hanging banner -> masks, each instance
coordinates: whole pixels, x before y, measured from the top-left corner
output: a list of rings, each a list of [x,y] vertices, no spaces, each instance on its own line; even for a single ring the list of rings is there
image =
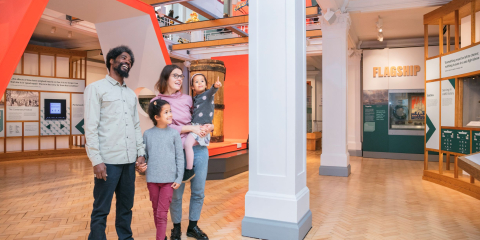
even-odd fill
[[[8,113],[5,120],[12,121],[27,121],[38,120],[39,116],[39,93],[31,91],[23,91],[7,90],[5,96],[6,94],[6,108]]]
[[[454,127],[455,125],[455,79],[448,79],[450,80],[445,80],[441,81],[441,116],[442,122],[441,120],[441,125],[444,126]]]
[[[441,77],[444,78],[464,74],[474,72],[480,70],[480,44],[472,47],[447,55],[441,57]]]
[[[84,95],[82,94],[72,94],[72,134],[84,134],[84,98],[83,100]]]
[[[31,76],[17,75],[13,75],[7,88],[7,89],[11,89],[32,90],[38,91],[67,92],[76,92],[83,93],[85,89],[85,80],[75,79],[67,79],[55,78],[41,77]]]
[[[439,129],[440,131],[440,112],[439,114],[440,108],[439,104],[440,102],[440,82],[430,82],[426,83],[426,143],[426,148],[432,149],[439,150],[440,138]]]

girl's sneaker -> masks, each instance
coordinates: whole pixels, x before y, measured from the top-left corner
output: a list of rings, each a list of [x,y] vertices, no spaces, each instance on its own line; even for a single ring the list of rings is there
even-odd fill
[[[185,169],[183,177],[182,183],[185,183],[189,181],[194,177],[195,177],[195,174],[193,169]]]

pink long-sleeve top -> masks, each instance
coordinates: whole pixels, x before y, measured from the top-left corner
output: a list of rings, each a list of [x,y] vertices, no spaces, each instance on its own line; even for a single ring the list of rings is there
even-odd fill
[[[192,117],[191,113],[191,109],[193,105],[192,98],[191,96],[177,92],[171,95],[167,95],[159,94],[150,101],[151,102],[157,99],[161,99],[166,101],[170,104],[172,112],[173,117],[172,122],[169,126],[179,132],[183,143],[187,137],[188,133],[181,133],[182,127],[186,125],[190,125]]]

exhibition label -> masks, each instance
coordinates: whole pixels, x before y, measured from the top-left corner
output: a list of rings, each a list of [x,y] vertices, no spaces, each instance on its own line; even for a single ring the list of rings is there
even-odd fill
[[[441,150],[446,151],[464,154],[470,154],[470,131],[463,130],[443,129],[442,128],[441,137]]]
[[[473,72],[480,70],[480,45],[478,45],[447,55],[441,57],[441,76],[442,78],[454,76],[468,73]]]
[[[7,88],[10,89],[33,90],[37,91],[41,91],[70,92],[78,92],[83,93],[85,89],[85,80],[77,79],[67,79],[55,78],[41,77],[18,75],[13,75]]]

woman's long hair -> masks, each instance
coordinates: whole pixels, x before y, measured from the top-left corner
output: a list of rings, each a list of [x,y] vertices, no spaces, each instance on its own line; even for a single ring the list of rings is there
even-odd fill
[[[168,86],[168,82],[170,75],[171,74],[173,70],[178,69],[182,71],[182,70],[179,66],[175,65],[166,65],[163,69],[162,71],[159,79],[155,85],[155,88],[159,93],[164,94],[166,91]],[[181,91],[183,87],[183,83],[180,89],[180,91]]]

